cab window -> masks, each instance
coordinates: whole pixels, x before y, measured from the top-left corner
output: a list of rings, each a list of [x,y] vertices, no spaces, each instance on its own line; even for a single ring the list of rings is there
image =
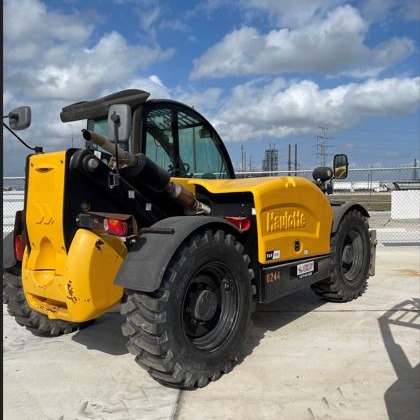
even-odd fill
[[[175,174],[176,163],[175,154],[174,140],[173,119],[173,111],[170,109],[154,109],[147,114],[145,135],[146,133],[145,146],[145,154],[158,165],[169,172],[173,177]]]
[[[198,178],[227,178],[227,173],[226,163],[222,155],[217,147],[210,130],[204,123],[182,111],[178,113],[179,147],[180,158],[184,165],[188,170],[191,177]]]
[[[208,124],[192,111],[172,103],[170,106],[160,108],[156,107],[146,112],[144,136],[144,153],[157,164],[168,171],[172,176],[180,177],[216,179],[229,177],[228,167],[221,151],[217,145],[214,132]]]
[[[87,129],[94,132],[99,135],[105,138],[108,138],[108,120],[106,116],[105,118],[89,119],[87,121]],[[130,139],[125,142],[120,141],[119,146],[124,150],[131,151],[129,146],[131,143]],[[101,147],[93,143],[89,143],[89,148],[93,150],[98,150],[102,152],[109,153],[104,151]]]

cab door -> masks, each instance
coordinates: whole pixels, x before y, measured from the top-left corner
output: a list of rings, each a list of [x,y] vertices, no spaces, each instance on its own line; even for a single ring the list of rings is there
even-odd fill
[[[216,131],[206,119],[193,109],[183,104],[173,101],[152,100],[143,105],[142,120],[141,151],[157,164],[170,173],[172,177],[211,179],[230,179],[235,177],[231,161],[224,145]]]

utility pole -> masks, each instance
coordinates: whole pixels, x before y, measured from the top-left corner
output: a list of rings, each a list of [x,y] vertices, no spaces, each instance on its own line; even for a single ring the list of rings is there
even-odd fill
[[[295,176],[297,176],[297,169],[298,165],[297,160],[297,144],[295,144],[295,148],[294,152],[295,150],[294,157],[294,166]]]
[[[243,145],[241,145],[241,171],[244,172],[246,171],[246,152]]]
[[[289,144],[288,147],[288,176],[292,175],[291,174],[291,168],[292,164],[291,159],[291,144]]]
[[[417,160],[415,157],[414,161],[413,176],[413,180],[417,180]]]

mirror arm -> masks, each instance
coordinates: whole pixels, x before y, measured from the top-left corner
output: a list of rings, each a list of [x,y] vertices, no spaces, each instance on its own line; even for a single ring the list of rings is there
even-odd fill
[[[119,138],[118,133],[118,125],[116,124],[120,123],[120,116],[114,111],[112,115],[111,114],[111,119],[113,123],[114,127],[115,147],[115,151],[116,165],[115,170],[116,174],[119,174],[119,163],[118,148],[119,150],[118,142]]]
[[[30,146],[25,142],[8,126],[3,121],[3,126],[13,135],[26,147],[31,150],[38,154],[39,153],[43,153],[43,148],[38,146],[32,147]],[[4,115],[3,118],[5,118]],[[8,117],[10,116],[5,116]]]

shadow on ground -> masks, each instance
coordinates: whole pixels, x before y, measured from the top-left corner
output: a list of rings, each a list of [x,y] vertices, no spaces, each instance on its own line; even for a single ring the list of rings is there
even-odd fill
[[[258,305],[256,310],[252,316],[252,324],[245,345],[245,357],[250,355],[264,337],[267,331],[275,331],[298,319],[308,313],[328,303],[319,297],[309,288],[307,288],[276,300],[268,304]]]
[[[382,315],[378,320],[382,337],[390,360],[398,379],[388,388],[384,395],[384,398],[390,420],[418,420],[420,417],[420,365],[412,367],[408,358],[402,346],[397,343],[392,333],[391,326],[395,326],[404,328],[408,328],[416,330],[420,329],[418,322],[420,305],[420,299],[405,300]]]
[[[121,355],[129,353],[126,347],[127,339],[122,335],[121,326],[124,321],[124,317],[118,313],[107,313],[100,317],[91,325],[86,328],[80,330],[75,334],[73,335],[72,340],[87,347],[87,349],[92,349],[104,352],[113,355]]]
[[[282,327],[317,308],[327,303],[315,295],[309,288],[284,297],[279,299],[272,303],[265,305],[258,305],[256,311],[252,316],[252,325],[248,333],[244,348],[244,357],[250,355],[264,336],[267,331],[274,331]],[[121,314],[113,312],[105,314],[99,318],[91,325],[86,328],[79,330],[71,339],[89,349],[93,349],[113,355],[120,355],[129,353],[126,347],[127,339],[122,335],[121,326],[124,322],[124,318]]]

